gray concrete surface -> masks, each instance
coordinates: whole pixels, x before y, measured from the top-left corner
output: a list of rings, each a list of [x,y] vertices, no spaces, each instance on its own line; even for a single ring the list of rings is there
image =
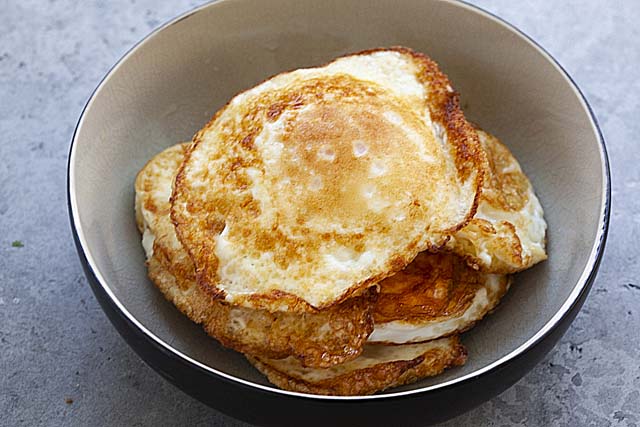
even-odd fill
[[[65,172],[68,147],[76,121],[89,94],[111,65],[133,44],[164,21],[199,3],[187,0],[157,2],[149,0],[79,1],[66,0],[36,1],[0,0],[0,426],[124,425],[145,426],[168,425],[244,425],[198,403],[160,378],[134,354],[111,326],[90,291],[77,259],[68,224],[65,196]],[[613,171],[613,210],[608,248],[598,278],[584,308],[560,344],[536,368],[507,392],[443,426],[556,426],[640,426],[640,267],[638,263],[640,232],[640,159],[638,140],[640,129],[640,2],[590,0],[518,2],[507,0],[478,0],[474,2],[503,17],[531,35],[559,59],[586,93],[601,123],[608,145]]]

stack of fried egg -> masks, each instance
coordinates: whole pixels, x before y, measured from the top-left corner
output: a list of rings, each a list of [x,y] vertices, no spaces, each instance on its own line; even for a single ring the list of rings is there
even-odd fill
[[[285,389],[318,394],[349,395],[369,394],[438,374],[448,368],[464,364],[467,354],[458,336],[494,309],[511,284],[511,275],[545,259],[546,222],[532,187],[511,152],[494,137],[468,123],[459,107],[457,92],[431,59],[405,48],[375,49],[343,57],[323,66],[280,74],[234,97],[189,143],[178,144],[154,156],[136,178],[136,217],[147,259],[149,277],[170,301],[223,345],[239,351],[274,384]]]

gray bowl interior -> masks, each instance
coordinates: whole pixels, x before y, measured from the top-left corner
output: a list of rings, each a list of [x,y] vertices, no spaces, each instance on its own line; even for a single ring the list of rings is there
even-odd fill
[[[514,285],[498,310],[462,338],[470,353],[466,366],[404,388],[413,389],[468,375],[507,355],[538,333],[570,297],[591,257],[598,232],[604,196],[604,166],[595,127],[579,95],[556,66],[529,41],[496,20],[461,3],[414,0],[391,2],[274,0],[267,3],[256,0],[234,0],[214,3],[162,29],[131,52],[107,77],[88,106],[78,129],[71,161],[71,181],[79,231],[90,259],[117,301],[148,330],[180,352],[215,369],[259,384],[268,384],[238,353],[223,348],[178,312],[147,280],[143,253],[133,214],[133,181],[138,170],[157,152],[179,141],[188,140],[231,96],[281,71],[320,64],[342,54],[380,46],[403,45],[428,54],[438,62],[460,92],[467,117],[501,138],[512,150],[531,179],[544,207],[548,224],[549,261],[517,276]]]

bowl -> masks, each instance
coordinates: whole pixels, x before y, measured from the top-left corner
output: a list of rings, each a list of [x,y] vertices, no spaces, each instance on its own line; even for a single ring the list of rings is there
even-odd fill
[[[227,414],[252,423],[267,425],[328,425],[432,423],[460,414],[508,388],[539,362],[563,334],[582,305],[594,280],[606,239],[610,196],[610,177],[605,146],[593,114],[577,86],[553,58],[524,34],[495,16],[470,5],[454,1],[401,0],[392,2],[284,0],[226,0],[204,5],[159,28],[130,50],[109,72],[92,95],[81,116],[71,145],[68,168],[68,200],[72,227],[78,252],[95,296],[118,331],[146,363],[185,392]],[[462,105],[468,118],[499,137],[513,151],[536,188],[547,218],[549,260],[517,276],[516,282],[496,312],[462,337],[469,350],[468,363],[445,374],[372,396],[330,397],[283,391],[272,386],[239,354],[224,348],[178,312],[147,279],[143,252],[133,213],[133,177],[151,156],[172,144],[189,139],[233,95],[281,71],[325,63],[336,56],[365,49],[399,44],[427,54],[439,63],[462,96]]]

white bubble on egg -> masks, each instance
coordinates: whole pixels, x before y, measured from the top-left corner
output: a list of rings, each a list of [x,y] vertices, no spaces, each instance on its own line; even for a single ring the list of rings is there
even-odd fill
[[[336,154],[333,148],[329,146],[322,146],[318,151],[317,155],[319,159],[327,161],[332,162],[336,159]]]
[[[368,146],[363,141],[359,140],[355,140],[353,143],[353,152],[354,156],[358,158],[363,156],[367,154],[368,150]]]
[[[309,185],[309,189],[312,191],[317,191],[321,190],[324,186],[321,177],[317,176],[313,176],[310,181]]]
[[[383,175],[387,173],[388,169],[386,164],[383,161],[379,160],[375,160],[371,163],[370,167],[369,174],[372,177],[378,177]]]

